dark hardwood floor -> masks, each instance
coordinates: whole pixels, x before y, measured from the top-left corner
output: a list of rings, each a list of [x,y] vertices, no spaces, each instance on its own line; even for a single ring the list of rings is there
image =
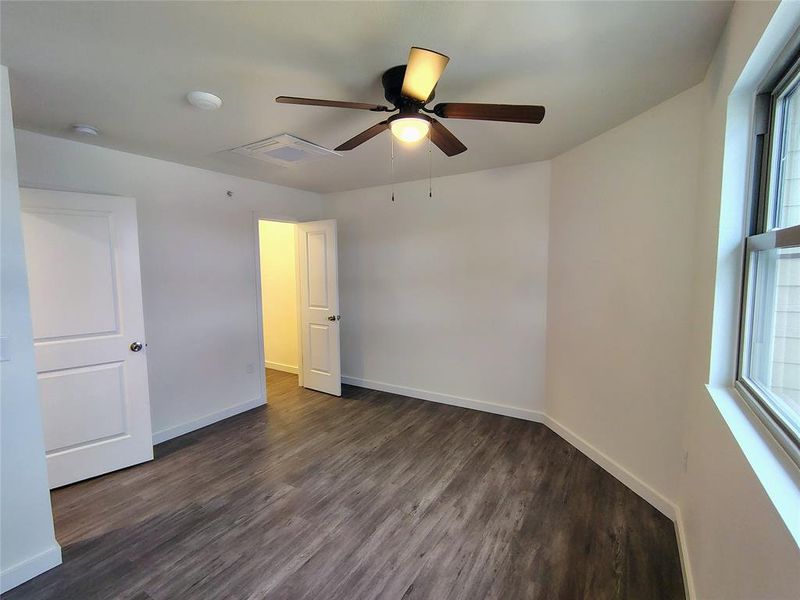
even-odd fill
[[[584,599],[628,598],[638,600],[684,597],[674,524],[543,425],[346,386],[341,399],[298,388],[295,376],[270,370],[268,380],[270,404],[157,446],[155,461],[61,489],[52,494],[58,540],[62,544],[64,564],[3,595],[8,599],[323,599]]]

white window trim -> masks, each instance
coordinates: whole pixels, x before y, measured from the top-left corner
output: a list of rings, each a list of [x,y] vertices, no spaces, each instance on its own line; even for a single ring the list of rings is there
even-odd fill
[[[797,437],[790,424],[784,422],[784,417],[781,413],[782,409],[773,405],[770,399],[771,392],[760,385],[749,376],[751,357],[749,351],[749,345],[752,341],[753,314],[748,314],[744,307],[753,302],[752,294],[756,273],[750,266],[755,252],[781,247],[788,247],[784,245],[800,246],[800,224],[782,229],[774,230],[749,236],[744,243],[745,265],[740,320],[741,326],[738,347],[739,364],[734,387],[764,425],[794,462],[800,469],[800,448]]]
[[[746,213],[750,200],[748,183],[752,163],[751,154],[752,125],[755,112],[755,97],[758,87],[793,34],[800,20],[800,3],[782,3],[777,9],[767,29],[750,57],[728,99],[722,171],[720,213],[713,309],[708,394],[796,543],[800,543],[800,470],[733,385],[736,380],[743,277],[744,242],[747,232]]]

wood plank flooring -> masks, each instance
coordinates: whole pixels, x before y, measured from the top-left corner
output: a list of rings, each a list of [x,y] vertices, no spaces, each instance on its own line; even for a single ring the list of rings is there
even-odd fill
[[[52,495],[57,537],[63,548],[64,564],[3,595],[11,599],[292,599],[356,600],[367,599],[656,599],[684,598],[675,531],[670,521],[543,425],[346,386],[340,399],[296,387],[295,375],[268,371],[269,404],[157,446],[155,461],[54,491]]]

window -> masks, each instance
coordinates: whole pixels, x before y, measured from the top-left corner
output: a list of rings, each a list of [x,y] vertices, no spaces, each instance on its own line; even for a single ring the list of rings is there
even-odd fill
[[[745,250],[745,273],[739,365],[737,386],[790,456],[800,465],[800,60],[773,77],[778,82],[757,97],[756,106],[753,182],[753,207]]]

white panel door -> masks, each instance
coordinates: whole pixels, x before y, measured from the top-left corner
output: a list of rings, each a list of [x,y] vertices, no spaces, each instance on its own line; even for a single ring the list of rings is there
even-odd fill
[[[341,392],[340,350],[337,241],[335,220],[298,223],[298,235],[300,271],[300,286],[303,386],[338,396]]]
[[[30,189],[21,189],[23,233],[28,271],[36,357],[50,488],[54,488],[153,459],[143,318],[135,199]]]

